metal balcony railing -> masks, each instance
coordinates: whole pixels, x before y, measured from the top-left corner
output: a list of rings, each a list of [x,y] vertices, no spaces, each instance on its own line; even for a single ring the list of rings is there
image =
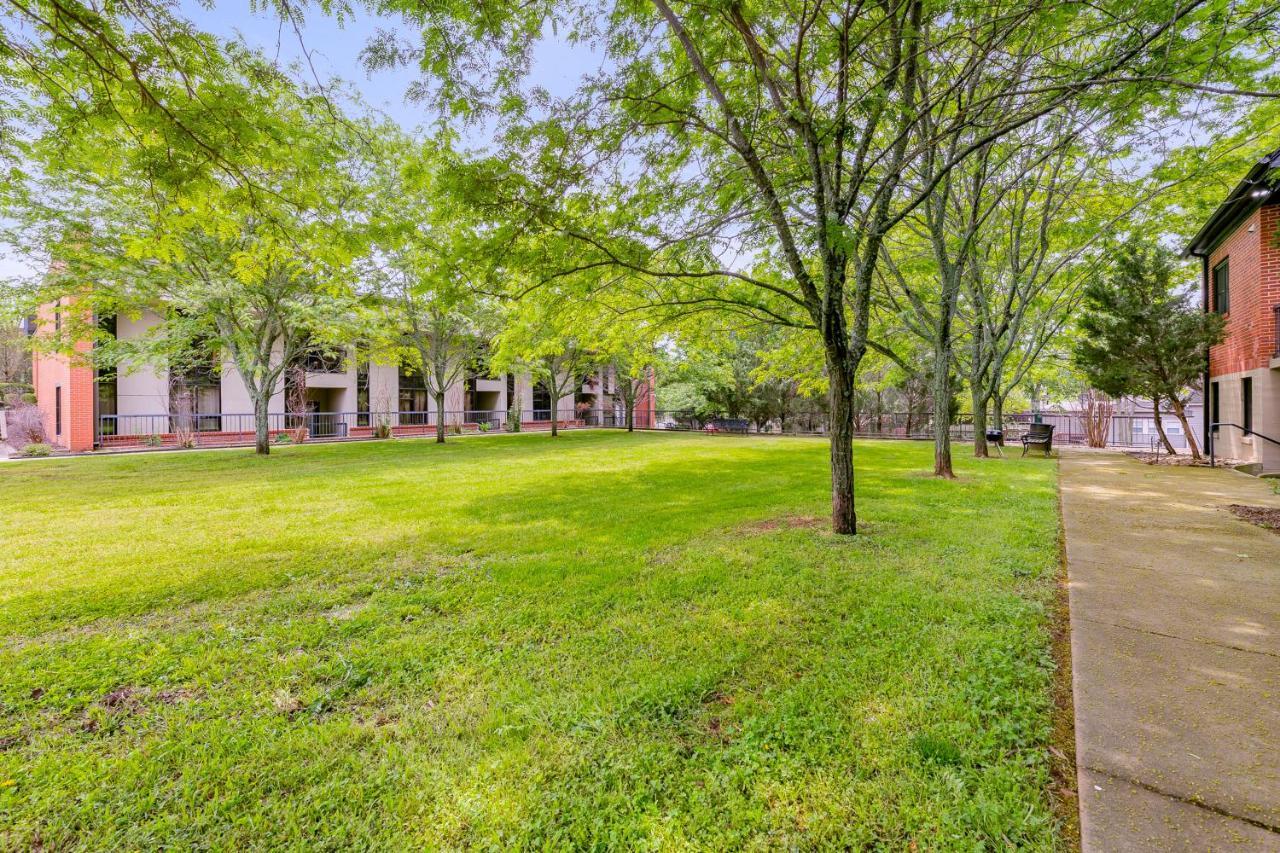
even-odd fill
[[[256,437],[256,419],[252,413],[197,413],[186,414],[104,414],[97,417],[97,445],[104,449],[179,447],[215,447],[253,444]],[[389,411],[272,413],[267,416],[267,428],[271,441],[333,440],[399,436],[419,436],[434,435],[440,420],[436,411]],[[513,422],[507,410],[444,411],[443,422],[446,431],[455,434],[510,431]],[[612,416],[578,417],[566,414],[559,419],[559,426],[566,428],[621,426],[623,421]],[[521,413],[519,430],[549,430],[551,410],[527,410]]]
[[[346,358],[342,353],[324,352],[309,352],[304,355],[303,360],[304,369],[309,373],[341,374],[346,372]]]

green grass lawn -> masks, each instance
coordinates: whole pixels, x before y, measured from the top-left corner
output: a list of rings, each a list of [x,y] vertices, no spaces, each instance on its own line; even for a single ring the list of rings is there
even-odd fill
[[[0,464],[0,847],[44,847],[683,848],[875,847],[893,849],[1055,848],[1056,830],[1049,796],[1050,626],[1057,560],[1056,484],[1052,461],[958,459],[959,481],[930,479],[931,447],[923,443],[868,443],[857,446],[859,516],[868,533],[851,540],[828,535],[827,445],[819,440],[589,432],[501,437],[286,447],[261,460],[242,450]]]

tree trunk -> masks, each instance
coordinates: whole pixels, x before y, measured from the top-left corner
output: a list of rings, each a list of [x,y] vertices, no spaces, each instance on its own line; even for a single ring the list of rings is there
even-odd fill
[[[950,401],[951,397],[950,376],[948,369],[950,355],[949,346],[945,351],[941,350],[935,354],[935,368],[941,365],[934,380],[934,424],[935,458],[934,475],[947,479],[955,479],[952,464],[950,441]]]
[[[952,394],[950,368],[952,351],[950,323],[950,316],[947,306],[942,306],[937,332],[934,343],[934,372],[933,393],[935,457],[934,475],[947,479],[954,479],[950,441],[951,407]]]
[[[992,411],[991,428],[995,430],[1003,430],[1003,411],[1004,397],[997,393],[991,397]]]
[[[978,393],[971,394],[973,417],[974,443],[974,458],[988,458],[989,452],[986,437],[987,424],[986,413],[987,400]]]
[[[1194,433],[1190,428],[1182,401],[1175,397],[1171,399],[1171,404],[1175,415],[1178,419],[1182,427],[1184,434],[1187,438],[1189,450],[1193,460],[1198,461],[1202,459]]]
[[[445,428],[445,395],[443,391],[439,391],[435,395],[436,412],[437,416],[436,433],[436,443],[443,443],[446,441]]]
[[[853,458],[852,454],[854,375],[847,352],[842,352],[843,342],[828,346],[827,361],[829,377],[830,439],[830,458],[832,493],[832,520],[834,533],[856,535],[856,523]]]
[[[1160,438],[1170,456],[1176,456],[1177,452],[1171,443],[1164,429],[1160,409],[1160,398],[1156,396],[1153,400],[1153,411],[1156,428]]]
[[[635,403],[633,399],[632,401],[626,403],[626,427],[628,432],[634,432],[634,417]]]
[[[559,396],[552,396],[551,401],[551,409],[550,413],[551,423],[551,435],[553,438],[558,436],[558,430],[557,426],[558,416],[558,410]]]
[[[259,455],[269,455],[270,451],[269,420],[269,412],[270,392],[264,391],[253,395],[255,427],[255,453]]]

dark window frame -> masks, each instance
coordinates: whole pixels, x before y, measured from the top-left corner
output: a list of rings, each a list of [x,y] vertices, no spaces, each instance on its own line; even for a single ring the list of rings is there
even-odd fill
[[[1219,382],[1215,381],[1210,383],[1210,421],[1212,425],[1212,429],[1216,434],[1220,429],[1217,425],[1220,421],[1220,401],[1221,391]]]
[[[63,407],[62,394],[63,388],[60,384],[55,387],[55,436],[62,436]]]
[[[1243,377],[1241,381],[1242,409],[1242,421],[1241,425],[1246,433],[1252,433],[1253,415],[1253,381],[1252,377]]]
[[[368,358],[357,358],[356,365],[356,393],[357,427],[369,427],[371,422],[370,407],[370,387],[369,380],[371,364]]]
[[[545,382],[540,380],[532,386],[532,408],[534,412],[551,411],[551,393],[549,388]],[[539,402],[544,403],[540,409]]]
[[[1212,307],[1214,312],[1222,315],[1228,314],[1230,309],[1230,283],[1229,256],[1224,258],[1214,266],[1211,272],[1211,281],[1213,301]]]
[[[425,374],[411,363],[402,360],[398,369],[397,382],[398,422],[403,425],[424,425],[428,423],[433,402],[432,396],[428,389]]]

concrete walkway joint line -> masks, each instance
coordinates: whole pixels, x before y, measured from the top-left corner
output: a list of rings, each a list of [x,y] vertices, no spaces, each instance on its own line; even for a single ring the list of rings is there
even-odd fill
[[[1070,602],[1082,841],[1085,851],[1280,850],[1280,535],[1236,518],[1225,507],[1233,503],[1280,507],[1280,497],[1265,482],[1228,470],[1145,465],[1124,455],[1063,452],[1061,484]]]

